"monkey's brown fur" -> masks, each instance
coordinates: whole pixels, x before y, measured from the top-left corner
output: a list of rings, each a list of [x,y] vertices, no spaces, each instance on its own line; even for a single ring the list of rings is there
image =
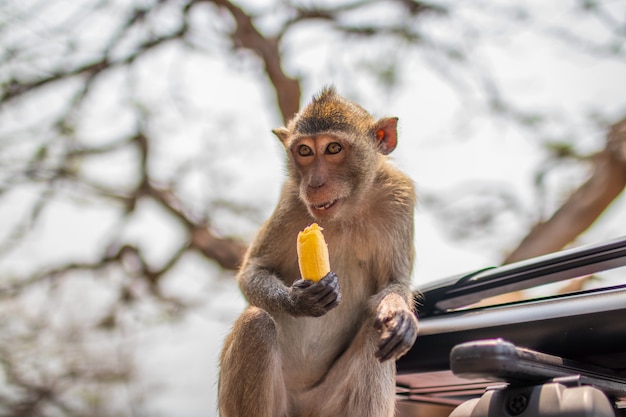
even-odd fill
[[[384,118],[377,121],[359,106],[341,97],[331,88],[326,88],[284,128],[273,131],[286,146],[288,175],[275,211],[261,229],[248,251],[238,277],[239,284],[250,305],[239,318],[225,342],[222,354],[219,384],[219,407],[221,417],[391,417],[394,413],[395,360],[411,348],[417,333],[417,321],[411,309],[412,297],[409,285],[413,259],[413,218],[415,195],[412,182],[389,162],[386,155],[396,147],[396,118]],[[301,280],[296,253],[296,234],[314,221],[322,226],[329,249],[332,272],[318,283]]]

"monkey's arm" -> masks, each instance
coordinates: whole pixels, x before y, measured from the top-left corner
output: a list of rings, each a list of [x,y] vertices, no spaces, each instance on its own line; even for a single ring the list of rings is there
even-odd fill
[[[414,343],[417,336],[418,322],[409,301],[412,297],[411,292],[407,284],[399,282],[392,282],[380,293],[375,298],[378,302],[376,308],[374,326],[380,333],[380,337],[377,350],[374,355],[382,362],[391,359],[397,359],[406,353]]]
[[[310,316],[317,317],[321,316],[338,305],[341,300],[337,276],[332,272],[328,273],[324,278],[317,282],[299,279],[289,287],[276,275],[266,269],[248,265],[240,274],[239,280],[242,291],[250,303],[265,310],[271,314],[287,313],[296,316]]]
[[[280,200],[273,214],[263,226],[250,247],[238,276],[238,281],[243,294],[251,304],[263,309],[272,315],[285,313],[295,316],[321,316],[339,304],[340,296],[337,276],[331,272],[316,283],[300,279],[297,251],[297,235],[307,225],[306,208],[302,207],[294,188],[287,183],[283,188]]]
[[[374,326],[380,333],[378,348],[375,355],[381,362],[399,358],[407,352],[413,344],[417,336],[418,322],[413,310],[413,296],[410,286],[410,278],[415,256],[414,247],[414,222],[413,218],[416,199],[414,186],[411,180],[392,167],[387,165],[380,176],[381,192],[385,197],[379,200],[388,203],[379,208],[386,218],[394,220],[387,223],[386,232],[390,243],[384,246],[377,270],[373,271],[378,280],[378,290],[371,300],[375,318]]]

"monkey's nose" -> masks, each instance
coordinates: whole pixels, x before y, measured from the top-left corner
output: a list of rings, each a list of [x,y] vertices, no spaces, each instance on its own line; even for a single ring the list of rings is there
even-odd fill
[[[326,181],[326,176],[324,175],[311,175],[308,182],[308,186],[313,189],[317,189],[321,188],[325,185]]]

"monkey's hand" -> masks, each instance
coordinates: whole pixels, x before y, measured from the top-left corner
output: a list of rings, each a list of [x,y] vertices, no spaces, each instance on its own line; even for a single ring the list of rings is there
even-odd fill
[[[289,290],[290,304],[291,307],[290,312],[295,316],[309,316],[318,317],[323,315],[340,304],[341,297],[337,275],[333,272],[329,272],[326,276],[319,281],[315,282],[308,280],[301,280],[295,281]]]
[[[397,359],[406,353],[414,343],[417,336],[418,323],[415,316],[409,309],[403,308],[395,308],[382,302],[378,308],[374,326],[380,332],[380,337],[375,355],[378,360],[382,362],[392,359]]]

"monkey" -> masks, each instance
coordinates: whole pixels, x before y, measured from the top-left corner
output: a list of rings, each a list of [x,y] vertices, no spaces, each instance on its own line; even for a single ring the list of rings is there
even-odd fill
[[[410,349],[417,337],[418,322],[414,312],[410,282],[414,258],[414,211],[416,196],[413,182],[390,161],[388,156],[397,146],[397,117],[385,117],[377,120],[359,105],[339,95],[333,85],[325,88],[283,127],[272,130],[284,147],[286,158],[286,176],[277,205],[248,248],[237,276],[238,284],[249,305],[235,322],[225,340],[221,355],[218,386],[218,406],[221,417],[392,417],[395,410],[395,361]],[[302,279],[298,268],[296,248],[297,233],[313,222],[321,225],[328,247],[331,271],[317,283]]]

